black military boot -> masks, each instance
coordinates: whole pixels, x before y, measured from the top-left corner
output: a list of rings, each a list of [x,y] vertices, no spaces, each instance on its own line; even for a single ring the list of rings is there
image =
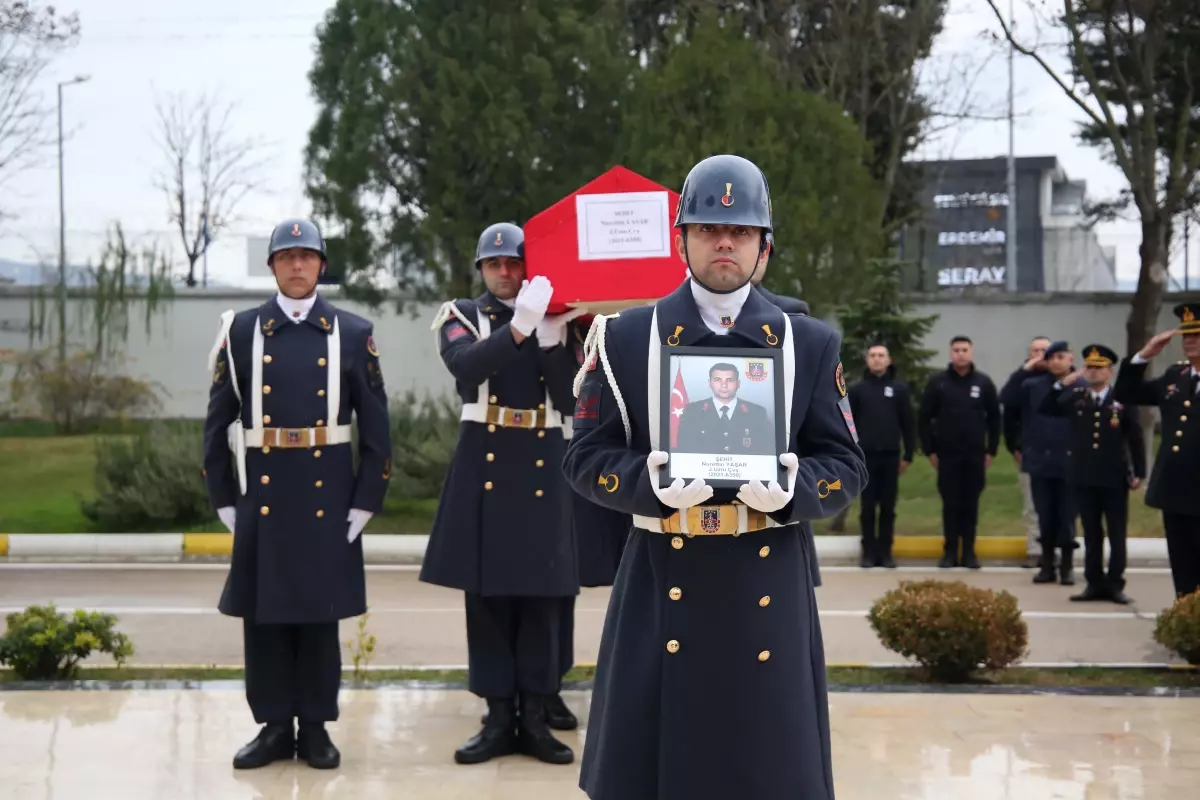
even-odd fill
[[[331,740],[323,723],[311,723],[301,722],[297,739],[297,756],[311,767],[317,769],[334,769],[340,766],[340,753]]]
[[[560,694],[556,694],[546,698],[545,707],[545,717],[550,728],[563,731],[575,730],[578,726],[578,720],[566,705]]]
[[[1040,568],[1038,573],[1033,577],[1033,583],[1038,584],[1053,583],[1056,579],[1056,574],[1054,562],[1054,552],[1052,548],[1043,548],[1043,552],[1040,561]]]
[[[534,695],[522,695],[517,740],[518,749],[521,753],[532,756],[545,763],[564,765],[572,763],[574,759],[573,751],[566,745],[554,738],[548,726],[545,714],[546,698]]]
[[[969,534],[964,536],[962,550],[963,550],[962,565],[967,568],[977,570],[982,567],[975,553],[975,538],[974,534]]]
[[[455,752],[455,761],[460,764],[477,764],[486,762],[496,757],[517,753],[516,713],[515,704],[511,699],[488,698],[488,710],[482,730],[469,740]]]
[[[1073,549],[1069,546],[1061,550],[1059,577],[1060,585],[1067,586],[1071,586],[1075,585],[1075,580],[1073,577]]]
[[[256,738],[238,751],[233,760],[233,768],[238,769],[251,769],[263,767],[276,761],[293,759],[295,755],[296,741],[291,722],[283,723],[269,723],[263,726]]]
[[[1081,593],[1070,596],[1070,601],[1077,602],[1104,601],[1109,600],[1109,595],[1107,589],[1099,587],[1089,582]]]

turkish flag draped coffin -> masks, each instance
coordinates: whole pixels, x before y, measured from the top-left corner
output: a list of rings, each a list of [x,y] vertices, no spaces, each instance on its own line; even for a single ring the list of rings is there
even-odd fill
[[[687,266],[675,251],[673,223],[680,195],[621,166],[616,166],[530,219],[524,227],[527,276],[545,275],[555,288],[547,313],[555,314],[582,307],[593,313],[608,313],[654,301],[672,292],[687,277]]]

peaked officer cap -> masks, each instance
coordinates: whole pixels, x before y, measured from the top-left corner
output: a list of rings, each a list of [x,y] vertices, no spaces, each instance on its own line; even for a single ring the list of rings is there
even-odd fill
[[[1089,344],[1084,349],[1085,357],[1084,362],[1087,367],[1108,367],[1115,363],[1118,359],[1116,352],[1105,346],[1100,344]]]
[[[1174,314],[1181,319],[1181,323],[1178,330],[1182,333],[1187,334],[1200,333],[1200,302],[1191,302],[1178,304],[1173,310]]]
[[[766,179],[760,168],[751,161],[736,155],[722,154],[704,159],[694,166],[686,178],[682,189],[675,223],[676,227],[688,224],[722,224],[755,226],[769,231],[773,229],[769,189]]]
[[[480,267],[483,260],[490,257],[509,257],[524,258],[524,236],[522,228],[512,223],[502,222],[491,225],[485,229],[478,240],[476,252],[476,268]]]
[[[276,225],[271,234],[268,250],[268,265],[272,262],[274,255],[279,251],[292,248],[301,248],[313,250],[319,253],[324,262],[326,256],[323,237],[315,223],[306,219],[296,218],[286,220]]]

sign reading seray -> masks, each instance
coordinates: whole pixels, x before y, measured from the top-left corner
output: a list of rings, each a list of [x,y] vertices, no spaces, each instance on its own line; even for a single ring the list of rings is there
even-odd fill
[[[579,260],[617,260],[667,257],[671,255],[669,200],[667,191],[576,195],[576,214],[578,229]]]

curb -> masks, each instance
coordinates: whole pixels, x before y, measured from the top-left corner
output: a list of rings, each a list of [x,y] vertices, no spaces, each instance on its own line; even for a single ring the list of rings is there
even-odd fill
[[[115,560],[180,561],[227,559],[232,553],[233,536],[229,533],[63,534],[0,533],[0,557],[13,561],[44,559],[64,561],[100,562]],[[429,539],[428,535],[406,534],[363,534],[364,554],[367,564],[421,564]],[[984,562],[1021,562],[1026,556],[1026,540],[1022,537],[978,537],[976,545],[977,556]],[[817,556],[822,564],[857,564],[860,554],[860,539],[856,536],[816,536],[815,540]],[[943,551],[942,538],[933,536],[897,536],[892,551],[898,560],[937,560]],[[1169,565],[1166,543],[1162,538],[1128,539],[1127,564],[1134,567],[1164,567]],[[1082,539],[1076,539],[1077,546],[1082,549]],[[1106,539],[1105,554],[1110,550]]]

